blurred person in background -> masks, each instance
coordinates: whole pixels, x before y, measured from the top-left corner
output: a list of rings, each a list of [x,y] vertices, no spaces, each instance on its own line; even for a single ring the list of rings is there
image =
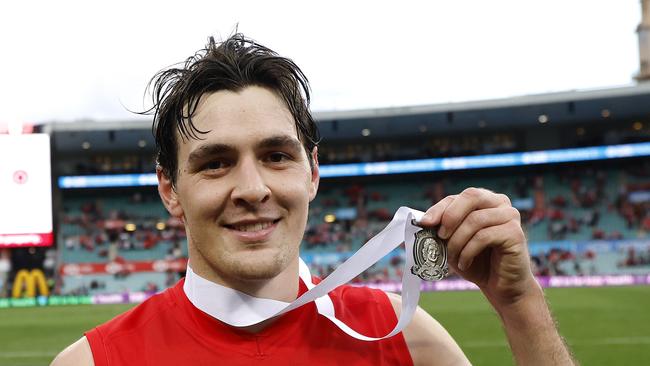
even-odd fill
[[[0,298],[6,296],[9,288],[7,282],[9,278],[9,274],[11,270],[11,265],[9,248],[2,248],[0,251]]]

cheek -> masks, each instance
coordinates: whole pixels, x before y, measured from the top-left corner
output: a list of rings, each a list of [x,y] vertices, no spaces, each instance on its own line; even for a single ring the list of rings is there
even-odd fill
[[[309,180],[294,178],[296,179],[281,180],[283,181],[277,180],[278,184],[271,188],[272,194],[274,194],[277,201],[290,206],[296,209],[303,208],[307,209],[308,205],[311,200],[312,192],[311,184]]]
[[[215,210],[220,210],[223,206],[225,202],[225,193],[219,189],[219,185],[213,184],[207,184],[207,182],[199,182],[191,185],[190,188],[185,190],[181,198],[181,204],[185,213],[185,215],[188,219],[201,217],[207,214],[214,215]]]

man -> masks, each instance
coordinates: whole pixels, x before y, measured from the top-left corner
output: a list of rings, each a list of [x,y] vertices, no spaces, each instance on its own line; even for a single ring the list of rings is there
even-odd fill
[[[204,280],[208,288],[220,285],[255,297],[291,302],[307,290],[298,277],[299,247],[306,225],[309,202],[315,197],[319,182],[317,147],[319,135],[308,108],[309,92],[306,78],[293,62],[238,34],[218,45],[211,39],[205,50],[188,59],[183,68],[159,72],[154,87],[154,128],[158,151],[159,193],[168,212],[185,223],[188,244],[190,276]],[[313,303],[246,328],[234,328],[208,315],[212,311],[209,296],[182,282],[90,332],[58,355],[52,365],[181,364],[311,364],[464,365],[470,362],[443,327],[419,307],[413,320],[401,334],[376,342],[365,342],[349,337],[317,313]],[[439,226],[438,235],[447,240],[450,267],[464,278],[477,284],[500,316],[518,365],[547,365],[572,364],[571,357],[556,330],[541,289],[532,275],[525,237],[516,211],[505,196],[482,189],[470,188],[457,195],[449,196],[429,208],[419,223],[425,227]],[[401,308],[401,297],[379,291],[345,286],[330,293],[338,317],[356,329],[371,336],[382,336],[392,329]]]

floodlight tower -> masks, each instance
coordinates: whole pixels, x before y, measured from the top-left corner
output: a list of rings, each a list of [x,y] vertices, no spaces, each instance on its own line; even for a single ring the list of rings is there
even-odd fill
[[[642,14],[641,22],[637,28],[637,31],[639,43],[640,70],[636,78],[638,82],[646,82],[650,81],[650,0],[641,0]]]

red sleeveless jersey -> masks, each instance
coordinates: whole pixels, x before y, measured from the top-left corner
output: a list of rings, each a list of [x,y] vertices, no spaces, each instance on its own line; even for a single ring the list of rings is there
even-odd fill
[[[182,280],[173,287],[151,298],[127,312],[85,333],[91,348],[95,366],[136,365],[176,366],[181,365],[287,365],[412,365],[412,360],[402,333],[390,338],[374,342],[368,342],[355,339],[344,333],[329,320],[318,313],[313,302],[287,313],[260,332],[253,334],[225,324],[213,318],[195,307],[185,296]],[[336,316],[358,332],[370,336],[383,336],[392,330],[397,322],[393,308],[386,294],[379,290],[348,286],[342,286],[330,293],[334,306]],[[300,293],[306,292],[306,287],[301,282]]]

